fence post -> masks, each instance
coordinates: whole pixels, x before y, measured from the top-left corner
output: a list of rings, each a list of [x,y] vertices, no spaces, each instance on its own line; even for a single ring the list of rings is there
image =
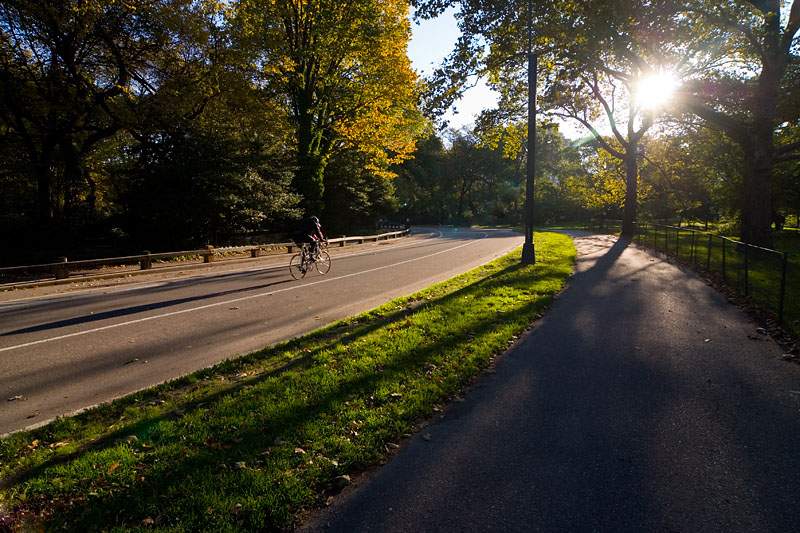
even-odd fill
[[[679,242],[680,230],[680,226],[679,224],[677,228],[676,226],[676,246],[675,244],[676,250],[676,258],[679,258]]]
[[[727,283],[726,274],[726,239],[722,237],[722,273],[723,283]]]
[[[696,231],[692,230],[691,234],[692,238],[691,243],[690,260],[691,264],[696,262],[696,254],[695,256],[696,251],[695,247],[696,235]]]
[[[664,252],[665,256],[668,256],[668,233],[669,231],[667,226],[665,224],[664,228],[665,234],[665,239]]]
[[[779,308],[778,315],[778,320],[780,324],[783,324],[783,316],[785,297],[786,284],[786,280],[788,257],[788,253],[784,251],[783,255],[782,268],[782,274],[780,288]]]
[[[711,251],[713,242],[713,238],[711,233],[709,233],[708,236],[709,238],[707,256],[707,263],[706,267],[707,271],[710,271]]]
[[[745,284],[745,296],[749,296],[749,257],[748,250],[749,246],[745,245],[744,250],[744,256],[745,278],[744,282]]]
[[[203,254],[204,259],[204,263],[209,263],[213,262],[214,258],[214,251],[213,253],[214,247],[211,245],[206,245],[206,250]]]
[[[140,261],[140,270],[147,270],[152,268],[152,260],[150,256],[150,251],[144,250],[142,253],[143,256]]]

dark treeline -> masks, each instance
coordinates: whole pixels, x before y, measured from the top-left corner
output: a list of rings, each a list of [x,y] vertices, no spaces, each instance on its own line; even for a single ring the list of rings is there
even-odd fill
[[[350,232],[373,226],[378,218],[396,210],[389,168],[407,157],[426,122],[417,108],[417,79],[404,52],[410,33],[406,3],[380,0],[309,6],[295,13],[289,2],[161,0],[155,1],[9,0],[0,7],[0,227],[3,265],[49,262],[64,254],[70,259],[193,248],[206,244],[223,245],[244,235],[280,239],[300,216],[319,215],[329,232]]]
[[[527,3],[510,0],[488,7],[480,1],[344,0],[340,2],[233,0],[6,0],[0,10],[0,265],[48,262],[65,255],[71,259],[187,249],[259,239],[282,239],[301,216],[318,215],[329,236],[371,231],[381,219],[426,224],[488,224],[521,226],[526,156],[527,67],[523,60],[531,17],[538,29],[533,44],[541,49],[535,223],[548,224],[602,216],[623,219],[628,232],[638,217],[726,221],[748,242],[769,246],[771,212],[800,215],[800,88],[797,32],[800,27],[800,2],[660,2],[660,9],[639,0],[594,4],[539,2],[530,14]],[[410,4],[421,18],[437,14],[448,5],[460,7],[463,38],[430,80],[419,79],[407,56]],[[435,134],[434,122],[478,72],[499,92],[498,108],[483,112],[473,130]],[[641,83],[657,72],[670,72],[681,84],[668,103],[642,99]],[[559,134],[558,123],[582,126],[589,138],[572,143]]]

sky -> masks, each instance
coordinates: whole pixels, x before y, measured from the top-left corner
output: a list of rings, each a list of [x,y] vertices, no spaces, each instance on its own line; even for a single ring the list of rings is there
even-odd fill
[[[456,10],[451,7],[441,15],[433,20],[422,21],[418,24],[412,20],[412,38],[409,44],[408,55],[414,68],[423,77],[431,73],[453,49],[454,45],[460,34],[454,14]],[[476,86],[466,91],[461,99],[456,102],[454,106],[458,111],[457,115],[450,109],[443,118],[448,120],[448,126],[455,129],[468,128],[474,123],[476,117],[483,109],[496,107],[497,93],[488,88],[484,81],[478,80]],[[560,132],[569,138],[576,139],[589,135],[583,128],[571,123],[561,123]]]
[[[419,25],[412,20],[412,38],[408,48],[408,54],[413,66],[422,77],[427,76],[450,54],[456,41],[461,34],[454,16],[455,8],[449,8],[445,13],[433,20],[420,21]],[[471,125],[482,109],[495,107],[497,95],[480,80],[476,86],[466,91],[463,97],[455,103],[457,114],[450,110],[444,117],[449,123],[449,127],[457,129]]]

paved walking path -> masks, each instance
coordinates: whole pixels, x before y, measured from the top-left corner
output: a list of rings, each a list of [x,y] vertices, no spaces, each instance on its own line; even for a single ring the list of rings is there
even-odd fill
[[[442,419],[413,438],[408,447],[374,475],[360,481],[306,526],[307,530],[352,532],[495,531],[663,531],[800,532],[800,365],[782,361],[782,349],[758,331],[756,325],[692,273],[613,237],[574,233],[579,255],[575,276],[539,325],[499,361],[495,373],[485,375],[463,401],[447,409]]]

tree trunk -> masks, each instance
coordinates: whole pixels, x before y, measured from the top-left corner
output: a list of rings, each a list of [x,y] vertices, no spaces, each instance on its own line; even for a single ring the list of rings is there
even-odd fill
[[[49,168],[42,165],[37,165],[34,170],[36,175],[37,189],[37,208],[39,219],[46,221],[51,221],[54,217],[53,203],[52,176]]]
[[[307,215],[319,215],[324,207],[323,197],[324,189],[324,169],[327,158],[320,152],[322,133],[316,129],[313,123],[313,116],[307,112],[298,117],[298,134],[297,169],[293,183],[294,187],[302,196],[301,205]]]
[[[771,128],[753,128],[751,135],[750,143],[742,146],[744,153],[744,165],[742,179],[742,194],[740,238],[743,242],[767,248],[772,248],[772,199],[771,195],[774,160],[773,137]]]
[[[621,237],[627,240],[632,240],[635,235],[635,225],[638,203],[638,170],[637,155],[638,145],[632,143],[628,145],[625,158],[626,184],[626,190]]]

